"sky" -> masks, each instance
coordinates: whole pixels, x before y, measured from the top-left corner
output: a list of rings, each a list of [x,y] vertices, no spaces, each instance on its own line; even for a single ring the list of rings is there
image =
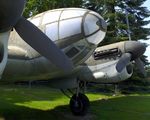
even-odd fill
[[[146,41],[146,43],[148,43],[149,45],[147,48],[145,53],[146,56],[148,56],[148,59],[150,63],[150,39]],[[147,0],[144,4],[143,6],[146,6],[150,10],[150,0]],[[150,24],[148,25],[146,27],[150,28]],[[150,17],[148,18],[150,20]],[[145,41],[144,42],[145,42]]]

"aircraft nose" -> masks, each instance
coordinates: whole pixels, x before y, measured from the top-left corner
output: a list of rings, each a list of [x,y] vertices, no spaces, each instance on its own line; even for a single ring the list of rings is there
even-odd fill
[[[83,26],[84,34],[88,42],[94,44],[94,45],[98,45],[104,38],[107,30],[107,25],[103,18],[97,13],[95,12],[90,12],[87,14],[86,15],[84,19],[84,23]]]
[[[147,47],[145,43],[143,43],[136,41],[129,41],[125,43],[125,52],[131,53],[132,55],[132,59],[135,60],[135,59],[141,57],[139,56],[143,55],[146,50],[146,46]]]

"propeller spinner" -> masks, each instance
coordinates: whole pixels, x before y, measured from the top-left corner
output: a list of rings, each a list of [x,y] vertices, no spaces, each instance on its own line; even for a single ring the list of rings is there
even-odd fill
[[[52,62],[53,63],[59,68],[67,72],[71,71],[73,69],[73,65],[71,61],[47,36],[34,25],[30,22],[21,16],[26,2],[26,0],[1,0],[0,3],[0,33],[6,32],[13,28],[15,28],[15,29],[22,39],[26,42],[42,55]]]

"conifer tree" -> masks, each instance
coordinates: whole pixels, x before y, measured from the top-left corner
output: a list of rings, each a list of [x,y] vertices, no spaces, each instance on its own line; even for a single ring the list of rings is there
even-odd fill
[[[105,39],[103,44],[113,43],[116,42],[121,41],[128,40],[128,30],[126,20],[126,12],[127,10],[129,21],[130,31],[132,41],[133,40],[139,40],[141,39],[146,40],[148,39],[148,35],[150,35],[150,28],[148,28],[144,27],[150,23],[150,20],[146,20],[150,15],[150,11],[145,7],[142,6],[146,0],[93,0],[84,0],[83,7],[99,12],[104,17],[107,22],[108,26],[108,31]]]
[[[28,0],[28,2],[27,2],[24,14],[25,17],[29,17],[45,11],[55,9],[69,7],[81,7],[82,5],[82,0]]]

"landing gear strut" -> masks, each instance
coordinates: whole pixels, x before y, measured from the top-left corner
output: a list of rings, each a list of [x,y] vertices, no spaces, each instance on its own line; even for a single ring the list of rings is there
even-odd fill
[[[89,109],[90,103],[88,97],[84,94],[85,88],[86,90],[85,86],[86,88],[86,83],[84,83],[84,85],[83,83],[79,82],[78,86],[75,93],[74,94],[71,90],[67,90],[71,93],[72,93],[72,97],[69,97],[70,96],[66,94],[64,90],[61,90],[65,95],[70,98],[70,103],[69,105],[72,113],[77,116],[82,116],[86,115]],[[83,93],[79,92],[82,91],[81,88],[82,90],[83,88]],[[82,84],[83,84],[82,86],[81,84]]]

